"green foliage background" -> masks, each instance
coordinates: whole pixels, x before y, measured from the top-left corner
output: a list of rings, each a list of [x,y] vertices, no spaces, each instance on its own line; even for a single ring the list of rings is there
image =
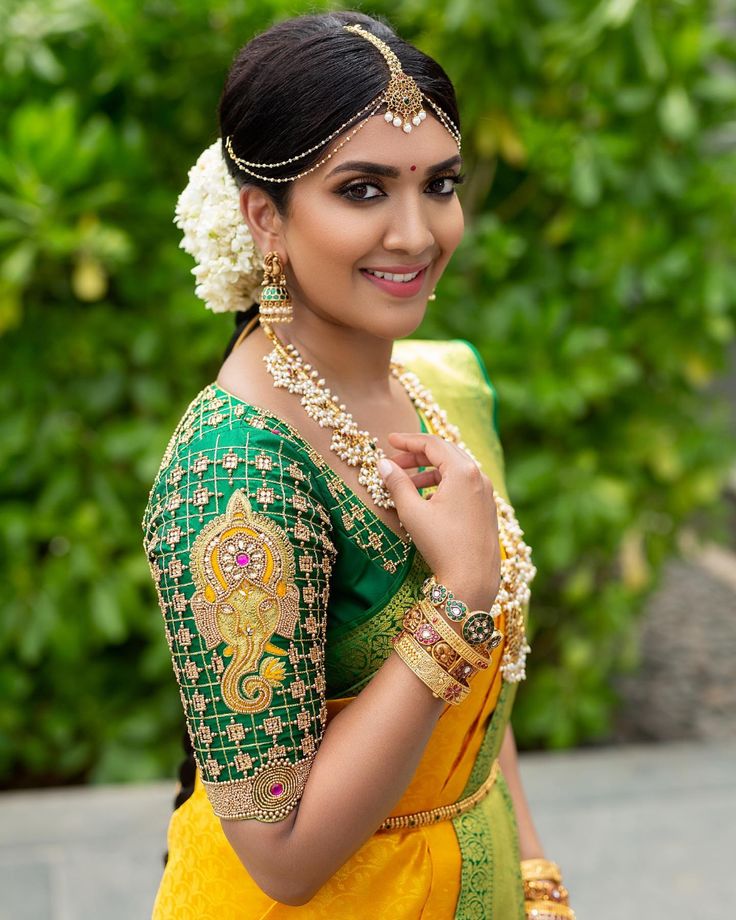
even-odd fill
[[[380,0],[362,8],[389,17],[401,34],[438,58],[455,81],[461,103],[468,181],[462,192],[469,228],[420,335],[469,338],[478,344],[498,392],[510,490],[540,570],[534,589],[531,675],[519,694],[514,727],[523,746],[562,746],[607,737],[615,700],[610,677],[637,662],[631,624],[686,518],[716,505],[733,451],[722,410],[704,391],[734,338],[736,157],[726,129],[736,111],[735,43],[708,0],[541,0],[523,5],[506,0]],[[192,396],[216,375],[233,318],[209,315],[194,296],[190,258],[180,250],[172,211],[189,167],[216,135],[215,108],[227,67],[237,48],[273,20],[330,4],[180,0],[6,0],[0,14],[0,467],[3,612],[0,621],[0,778],[5,785],[141,779],[170,774],[179,758],[180,706],[138,524],[167,438]]]

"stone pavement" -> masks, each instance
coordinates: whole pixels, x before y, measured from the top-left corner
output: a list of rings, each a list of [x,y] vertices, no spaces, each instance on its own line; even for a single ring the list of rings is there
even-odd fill
[[[715,920],[731,912],[727,895],[736,847],[736,743],[710,741],[598,748],[559,753],[522,754],[522,774],[535,818],[549,857],[560,862],[580,920]],[[0,793],[0,920],[143,920],[148,917],[161,870],[166,828],[174,790],[174,783]]]

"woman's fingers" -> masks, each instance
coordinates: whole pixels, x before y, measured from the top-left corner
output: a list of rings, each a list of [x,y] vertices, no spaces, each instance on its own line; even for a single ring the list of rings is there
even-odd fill
[[[422,505],[423,501],[411,479],[404,470],[391,460],[385,457],[378,460],[378,470],[394,502],[400,518],[405,524],[410,523],[412,511],[416,504]]]
[[[468,454],[456,445],[443,439],[436,435],[420,433],[391,432],[388,437],[389,442],[404,453],[409,453],[424,457],[424,461],[416,465],[426,465],[435,467],[441,470],[446,466],[454,462],[461,462],[465,464],[474,464]]]
[[[419,489],[439,485],[441,478],[439,471],[435,469],[430,469],[410,476],[410,478],[416,488]]]
[[[389,457],[403,469],[407,469],[416,468],[424,466],[432,466],[428,459],[424,453],[410,452],[400,452]]]

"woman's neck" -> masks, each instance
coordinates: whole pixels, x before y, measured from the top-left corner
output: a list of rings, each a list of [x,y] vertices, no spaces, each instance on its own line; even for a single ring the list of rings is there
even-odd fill
[[[337,393],[338,397],[347,403],[353,398],[384,400],[390,398],[391,392],[390,364],[393,347],[392,341],[368,335],[365,331],[349,328],[321,318],[310,311],[296,311],[292,323],[275,327],[274,331],[282,342],[296,347],[305,363],[310,363]]]

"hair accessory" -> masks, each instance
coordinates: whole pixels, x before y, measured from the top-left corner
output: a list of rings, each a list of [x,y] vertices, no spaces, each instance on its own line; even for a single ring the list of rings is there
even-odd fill
[[[384,116],[386,122],[400,128],[408,134],[428,117],[422,102],[428,103],[434,111],[438,119],[461,150],[461,134],[449,117],[430,97],[424,97],[414,78],[404,72],[399,59],[386,43],[358,24],[343,26],[343,29],[365,39],[375,46],[384,58],[389,68],[389,82],[384,90],[326,137],[302,152],[285,160],[269,163],[250,161],[240,157],[234,151],[230,135],[225,140],[224,145],[228,156],[247,174],[264,182],[282,183],[294,181],[313,172],[329,160],[385,105],[386,109]],[[287,177],[273,177],[269,172],[296,163],[327,145],[352,125],[352,130],[328,153],[310,167]]]
[[[261,255],[240,212],[238,187],[228,170],[222,154],[222,142],[219,138],[204,150],[188,173],[188,183],[177,199],[174,222],[184,233],[179,246],[192,256],[197,264],[191,271],[196,279],[195,294],[204,301],[207,308],[216,313],[243,310],[258,300],[261,280]]]
[[[274,251],[269,251],[264,258],[264,272],[259,311],[259,320],[263,323],[290,323],[293,319],[293,305],[286,284],[286,280],[278,253]]]
[[[389,84],[384,92],[384,100],[387,106],[387,111],[384,116],[385,120],[397,127],[401,127],[405,133],[410,133],[413,127],[418,127],[427,116],[422,106],[422,94],[414,78],[404,72],[398,58],[386,43],[358,24],[343,27],[348,31],[358,35],[375,45],[386,61],[390,74]]]

